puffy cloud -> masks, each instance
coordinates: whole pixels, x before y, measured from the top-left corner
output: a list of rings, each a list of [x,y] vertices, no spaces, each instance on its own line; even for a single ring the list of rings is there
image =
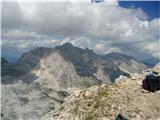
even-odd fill
[[[16,40],[41,40],[47,38],[47,36],[39,34],[38,34],[35,32],[25,31],[17,29],[14,29],[10,30],[2,30],[2,38]]]
[[[46,46],[50,47],[51,45],[47,43],[53,42],[53,46],[66,42],[70,42],[76,46],[84,48],[86,47],[93,48],[96,52],[105,54],[111,52],[120,52],[135,56],[139,58],[148,56],[158,58],[158,47],[159,35],[160,19],[154,19],[150,21],[147,18],[147,16],[141,8],[136,9],[132,8],[123,8],[119,6],[117,0],[105,0],[105,2],[97,3],[82,3],[78,2],[63,2],[56,3],[58,2],[26,2],[28,3],[20,2],[15,2],[11,3],[3,2],[2,5],[2,41],[2,45],[8,46],[12,44],[14,46],[11,41],[16,41],[18,45],[16,46],[20,49],[27,49],[38,46]],[[17,41],[25,42],[23,44]]]
[[[1,43],[3,47],[12,47],[12,46],[17,48],[18,49],[19,49],[23,52],[27,50],[32,49],[36,47],[54,47],[58,45],[60,45],[60,41],[52,39],[47,40],[49,39],[45,40],[33,40],[35,41],[29,40],[17,40],[19,41],[15,40],[10,41],[6,40],[3,40]]]
[[[95,45],[95,49],[97,52],[97,53],[101,54],[105,54],[113,52],[120,53],[124,53],[121,51],[122,50],[117,47],[112,47],[110,46],[112,45],[99,43]]]
[[[73,45],[81,48],[92,48],[92,44],[90,39],[85,37],[77,37],[73,38],[67,37],[69,38],[65,38],[62,42],[62,44],[66,42],[72,43]]]

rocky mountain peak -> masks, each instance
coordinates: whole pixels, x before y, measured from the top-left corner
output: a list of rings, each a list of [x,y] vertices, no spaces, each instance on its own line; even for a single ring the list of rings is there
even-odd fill
[[[65,43],[61,46],[58,46],[54,48],[38,47],[28,52],[23,54],[14,67],[17,71],[21,71],[21,79],[25,81],[39,81],[39,80],[43,81],[52,80],[52,82],[47,82],[50,83],[56,83],[57,80],[60,88],[65,86],[60,82],[62,82],[66,81],[67,83],[71,80],[72,82],[68,84],[70,85],[65,87],[71,87],[74,82],[74,87],[81,86],[89,86],[95,84],[108,83],[112,82],[121,75],[125,75],[129,76],[130,73],[139,72],[143,71],[146,67],[145,65],[125,55],[117,53],[106,55],[105,56],[94,53],[93,50],[87,48],[85,49],[80,48],[76,47],[69,43]],[[28,80],[26,79],[31,78],[33,79]],[[78,85],[79,81],[81,84]],[[67,72],[65,72],[66,70],[67,68]],[[83,80],[88,79],[85,81]],[[82,83],[86,82],[85,84]],[[72,79],[71,78],[73,78],[73,82]],[[48,79],[46,80],[43,79]],[[62,79],[60,80],[57,79]]]
[[[71,102],[66,99],[67,103],[63,103],[70,105],[64,107],[64,114],[61,115],[68,120],[72,120],[72,114],[70,119],[66,115],[66,114],[70,115],[70,110],[74,113],[73,118],[80,119],[74,114],[84,114],[80,120],[87,120],[93,118],[92,114],[98,117],[96,113],[100,113],[94,109],[98,107],[98,111],[101,106],[107,105],[102,103],[109,103],[113,101],[119,99],[114,96],[122,93],[113,92],[118,90],[123,91],[120,85],[112,91],[113,88],[105,87],[113,83],[117,83],[116,79],[123,75],[122,79],[125,78],[125,81],[130,81],[129,77],[134,73],[140,73],[148,67],[134,59],[128,58],[127,56],[120,54],[111,54],[107,56],[95,54],[93,51],[87,48],[85,49],[75,47],[67,42],[66,44],[52,48],[39,47],[32,50],[28,52],[23,54],[16,65],[9,64],[4,60],[2,59],[2,78],[2,91],[3,95],[2,100],[3,106],[2,113],[3,119],[10,119],[14,120],[21,119],[27,120],[30,119],[32,120],[39,119],[50,111],[55,110],[58,106],[64,102],[66,97],[74,92],[74,91],[78,90],[81,92],[73,93],[77,95],[70,95],[71,99],[74,103]],[[124,90],[131,89],[132,89],[135,84],[129,84],[129,82],[126,82],[127,87]],[[112,98],[112,94],[114,99],[109,99],[108,99],[107,95],[110,95],[109,98]],[[83,111],[83,106],[87,111],[89,112]],[[127,104],[127,96],[124,96],[126,101]],[[58,120],[60,118],[52,117]],[[132,93],[129,92],[131,96]],[[134,97],[132,95],[131,99]],[[107,106],[112,106],[110,104]],[[106,110],[108,111],[108,107]],[[86,114],[88,115],[86,118]]]
[[[76,48],[70,43],[67,42],[59,46],[56,46],[55,49],[64,50],[68,50]]]
[[[62,45],[64,47],[74,47],[71,43],[67,42]]]

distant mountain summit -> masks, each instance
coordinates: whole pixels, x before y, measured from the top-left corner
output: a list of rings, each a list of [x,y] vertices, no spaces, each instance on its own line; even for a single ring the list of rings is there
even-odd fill
[[[80,48],[76,47],[69,43],[64,43],[62,46],[58,46],[54,48],[49,48],[41,47],[35,48],[32,50],[28,52],[23,54],[15,66],[9,65],[6,66],[8,71],[4,71],[2,72],[7,72],[12,68],[16,71],[22,71],[16,76],[21,76],[17,78],[28,83],[32,82],[33,81],[38,82],[43,85],[60,90],[62,90],[75,87],[82,88],[83,88],[95,85],[99,85],[103,83],[108,84],[112,82],[121,75],[129,76],[131,72],[132,73],[139,73],[143,71],[143,70],[147,68],[146,66],[135,59],[131,57],[118,53],[112,53],[105,55],[98,55],[92,50],[87,48],[85,49]],[[12,76],[14,75],[10,72],[6,75]],[[5,79],[6,73],[3,73],[2,75]],[[2,63],[6,62],[2,58]],[[5,82],[2,78],[2,83],[6,83]],[[5,66],[3,68],[7,69],[5,67]],[[11,67],[11,68],[8,66],[13,66]]]
[[[119,77],[120,75],[129,76],[133,73],[140,73],[148,67],[133,58],[122,54],[116,53],[112,53],[105,55],[98,55],[92,50],[87,48],[83,49],[76,47],[69,43],[64,43],[66,44],[52,48],[39,47],[32,50],[23,54],[18,61],[16,65],[11,64],[3,58],[1,58],[1,79],[2,85],[2,111],[1,115],[2,119],[9,119],[14,120],[21,119],[25,120],[32,119],[30,120],[40,119],[44,116],[51,111],[56,110],[65,100],[65,98],[77,90],[83,90],[90,87],[95,86],[99,86],[102,84],[110,84],[115,82],[115,79]],[[100,101],[100,99],[93,94],[93,98]],[[103,90],[99,95],[107,95]],[[98,101],[93,103],[99,104],[103,102]],[[65,111],[64,113],[70,114]],[[130,89],[130,86],[126,87]],[[88,112],[84,112],[89,115]],[[81,103],[83,104],[83,100]],[[68,108],[70,109],[70,105]],[[51,117],[49,114],[49,118]],[[79,103],[80,102],[74,102]]]

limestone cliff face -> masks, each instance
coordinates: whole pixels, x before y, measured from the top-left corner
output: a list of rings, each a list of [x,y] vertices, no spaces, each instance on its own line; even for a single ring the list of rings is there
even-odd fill
[[[31,72],[34,74],[39,77],[38,78],[36,81],[37,83],[38,81],[41,85],[46,86],[50,88],[54,88],[58,90],[66,90],[69,88],[75,87],[82,88],[91,86],[95,85],[99,85],[101,83],[97,80],[92,78],[90,78],[87,76],[81,77],[81,76],[77,74],[76,70],[74,68],[73,64],[69,61],[64,60],[64,58],[58,53],[60,52],[55,52],[40,60],[39,64],[39,68],[37,69],[35,69]]]
[[[156,91],[155,93],[150,93],[142,88],[142,86],[140,85],[142,81],[145,77],[147,73],[148,72],[144,72],[140,74],[131,74],[131,77],[121,76],[117,79],[115,84],[107,86],[108,85],[95,86],[88,88],[84,90],[79,90],[75,91],[72,95],[66,98],[64,103],[58,108],[56,110],[52,111],[42,118],[42,120],[113,120],[117,114],[121,113],[125,117],[130,120],[159,120],[160,118],[159,114],[160,108],[159,100],[160,98],[160,91]],[[160,73],[159,66],[159,64],[152,69]]]

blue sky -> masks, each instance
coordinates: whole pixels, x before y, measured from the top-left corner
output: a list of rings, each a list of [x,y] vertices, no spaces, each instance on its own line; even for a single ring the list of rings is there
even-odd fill
[[[147,15],[149,20],[151,20],[155,18],[159,18],[160,16],[160,11],[159,13],[160,9],[160,1],[119,1],[119,5],[122,7],[129,8],[139,8],[143,9],[143,10]]]

